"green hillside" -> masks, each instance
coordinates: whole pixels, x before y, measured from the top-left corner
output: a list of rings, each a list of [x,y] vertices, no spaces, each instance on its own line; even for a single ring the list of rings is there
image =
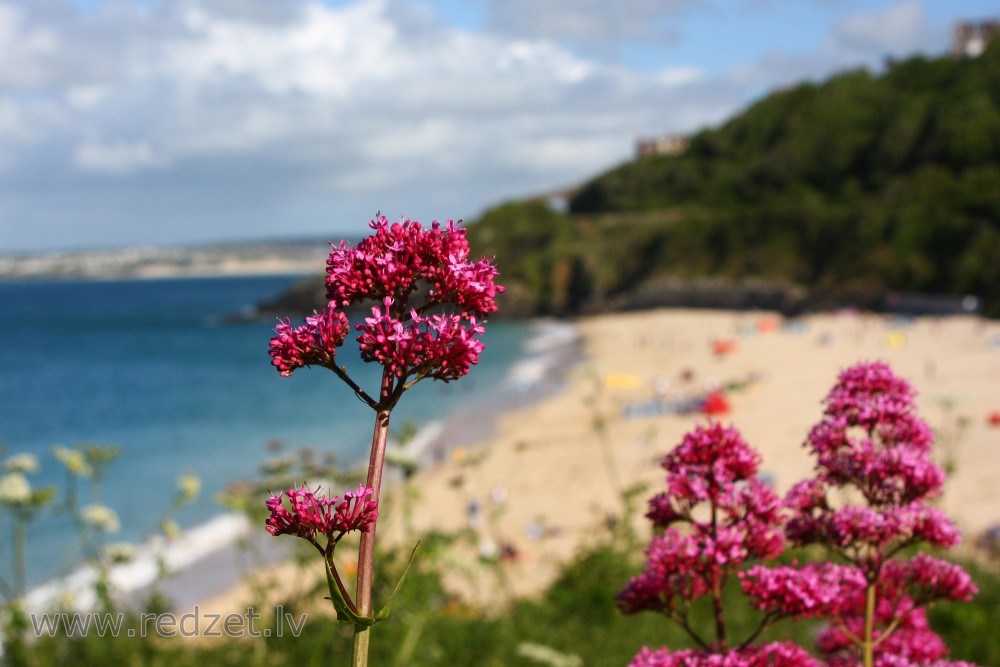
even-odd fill
[[[769,95],[720,127],[694,134],[682,155],[645,157],[622,165],[582,185],[570,200],[568,213],[557,212],[541,201],[510,202],[487,212],[469,228],[474,250],[497,257],[511,300],[520,311],[564,313],[611,306],[639,290],[672,279],[719,279],[787,284],[827,292],[877,293],[893,291],[980,296],[987,314],[1000,316],[1000,42],[995,41],[981,57],[969,60],[915,58],[890,64],[882,76],[859,70],[842,73],[821,84],[806,83]]]

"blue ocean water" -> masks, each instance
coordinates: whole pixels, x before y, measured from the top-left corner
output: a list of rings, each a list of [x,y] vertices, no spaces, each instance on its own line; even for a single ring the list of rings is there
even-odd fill
[[[345,466],[366,458],[374,415],[331,373],[323,369],[302,369],[290,378],[279,377],[266,352],[274,323],[226,323],[224,318],[286,288],[296,276],[95,282],[0,282],[0,320],[5,323],[4,343],[0,348],[0,438],[8,453],[31,452],[40,457],[42,472],[29,477],[33,485],[63,484],[65,472],[52,455],[53,446],[95,442],[121,446],[122,455],[108,470],[102,501],[117,511],[123,528],[113,539],[138,542],[152,534],[176,491],[177,476],[189,472],[202,478],[201,498],[178,517],[184,527],[202,523],[223,511],[213,498],[231,482],[252,476],[269,455],[264,444],[276,438],[291,448],[310,446],[335,453]],[[468,377],[451,384],[424,381],[406,394],[393,414],[394,427],[411,420],[419,426],[489,397],[524,351],[530,329],[521,323],[491,322],[485,335],[486,349]],[[65,574],[71,564],[62,557],[73,538],[64,519],[46,514],[35,523],[29,537],[29,579],[36,582]],[[352,336],[340,353],[352,376],[371,393],[376,393],[380,368],[358,362]],[[0,534],[0,577],[8,574],[9,550]]]

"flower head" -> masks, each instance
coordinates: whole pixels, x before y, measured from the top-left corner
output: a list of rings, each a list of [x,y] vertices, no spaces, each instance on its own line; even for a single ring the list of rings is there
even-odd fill
[[[10,472],[0,476],[0,502],[13,505],[24,504],[30,502],[32,495],[32,491],[31,486],[26,477],[20,472]]]
[[[34,454],[27,452],[22,452],[8,457],[4,463],[4,467],[8,472],[31,473],[35,473],[39,471],[40,466],[37,458]]]
[[[378,515],[377,501],[370,499],[375,491],[371,488],[360,485],[356,491],[345,493],[343,501],[337,504],[332,522],[335,529],[344,533],[354,530],[367,533],[375,523]]]
[[[751,646],[719,652],[688,649],[670,652],[667,648],[652,650],[645,648],[629,663],[629,667],[820,667],[821,663],[800,647],[790,642],[776,642],[757,646]]]
[[[82,450],[56,446],[53,450],[54,457],[61,462],[72,475],[83,477],[90,477],[93,472],[93,468],[87,460],[87,456]]]
[[[816,457],[816,477],[793,486],[783,502],[793,514],[786,526],[786,535],[794,544],[822,544],[847,559],[849,564],[749,570],[743,576],[743,587],[760,609],[804,616],[834,616],[839,622],[822,633],[818,645],[832,667],[859,665],[860,651],[857,640],[868,626],[876,642],[875,664],[884,667],[937,663],[947,653],[943,643],[927,626],[923,606],[938,599],[968,600],[977,591],[968,574],[959,566],[919,554],[907,562],[897,559],[902,548],[923,542],[946,548],[959,543],[960,533],[941,511],[926,502],[940,492],[945,475],[930,458],[931,431],[915,412],[913,388],[882,362],[858,364],[842,372],[827,398],[823,419],[810,431],[806,444]],[[865,598],[873,590],[877,603],[872,611]]]
[[[820,563],[799,568],[784,566],[770,568],[756,565],[740,575],[741,584],[745,593],[751,598],[755,607],[770,613],[779,612],[785,616],[810,617],[826,615],[840,608],[840,602],[846,594],[855,595],[866,586],[863,575],[857,568],[827,563]]]
[[[713,424],[699,427],[684,436],[681,443],[665,456],[661,465],[666,471],[667,490],[650,499],[647,516],[655,526],[665,528],[662,535],[653,539],[647,551],[647,562],[644,572],[632,580],[618,595],[618,606],[625,614],[648,610],[669,614],[718,589],[724,580],[750,559],[772,559],[784,550],[784,542],[780,529],[782,514],[780,500],[766,484],[756,478],[760,457],[744,440],[736,429]],[[709,511],[709,517],[696,513],[700,505]],[[684,524],[684,533],[674,525],[679,523]]]
[[[428,304],[453,304],[465,315],[485,315],[496,311],[495,296],[505,289],[494,282],[497,274],[495,267],[485,259],[469,262],[469,248],[463,227],[451,220],[443,227],[436,221],[428,228],[415,221],[406,220],[391,225],[384,216],[379,216],[369,224],[375,232],[352,248],[344,242],[333,248],[327,263],[327,298],[342,307],[366,300],[379,302],[389,297],[402,304],[424,284]]]
[[[295,328],[287,320],[278,324],[269,347],[273,365],[286,377],[299,367],[316,365],[336,369],[333,356],[348,334],[347,318],[339,309],[363,302],[374,302],[370,316],[356,326],[362,360],[379,363],[388,369],[400,385],[427,377],[448,382],[466,375],[485,347],[478,337],[484,333],[482,318],[497,310],[495,298],[505,289],[496,283],[497,270],[489,260],[470,261],[468,241],[461,225],[449,220],[445,226],[435,221],[429,228],[410,220],[392,224],[382,215],[369,223],[374,233],[352,246],[344,242],[334,246],[327,262],[326,289],[329,302],[325,310]]]
[[[271,513],[266,522],[266,530],[273,535],[291,534],[313,541],[320,535],[333,542],[339,541],[346,533],[355,530],[367,532],[377,518],[377,501],[369,499],[373,492],[371,488],[360,485],[356,491],[346,493],[343,500],[338,496],[327,497],[302,485],[299,489],[290,489],[281,494],[270,496],[264,504]],[[290,507],[285,507],[282,496],[286,496]]]
[[[305,324],[293,328],[289,320],[279,323],[275,328],[276,335],[271,339],[269,353],[272,358],[272,363],[282,376],[289,376],[298,368],[306,366],[317,366],[332,367],[335,363],[336,349],[342,345],[349,331],[347,316],[329,305],[323,311],[306,318]]]
[[[80,514],[83,521],[95,528],[111,533],[117,532],[121,526],[117,513],[111,508],[98,502],[81,508]]]

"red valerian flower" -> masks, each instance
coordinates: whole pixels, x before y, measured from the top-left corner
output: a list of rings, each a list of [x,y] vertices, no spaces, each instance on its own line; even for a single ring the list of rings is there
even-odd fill
[[[368,532],[375,523],[378,516],[377,501],[369,499],[375,491],[360,484],[356,491],[345,493],[343,501],[336,505],[336,509],[331,521],[332,526],[342,534],[355,530],[362,532]]]
[[[780,528],[783,519],[780,498],[756,476],[761,456],[746,443],[738,431],[715,423],[697,428],[684,436],[681,443],[663,458],[667,490],[652,497],[647,515],[656,527],[664,529],[661,536],[654,537],[647,550],[646,568],[617,595],[618,609],[627,614],[653,610],[677,622],[691,634],[686,617],[693,601],[710,595],[720,615],[725,582],[751,560],[769,560],[781,554],[785,545]],[[727,651],[724,622],[718,617],[716,642],[709,649],[690,651],[644,650],[633,661],[632,665],[804,665],[816,663],[795,660],[806,652],[790,645],[749,646]]]
[[[348,319],[345,314],[328,307],[321,312],[306,318],[305,324],[293,328],[288,320],[276,326],[276,335],[271,339],[269,353],[272,358],[272,363],[282,376],[290,376],[296,369],[307,366],[334,367],[336,350],[342,345],[349,331]]]
[[[962,567],[921,554],[906,561],[897,559],[901,550],[921,542],[948,549],[961,541],[958,530],[942,511],[926,502],[941,492],[945,473],[930,459],[931,431],[915,412],[913,388],[882,362],[858,364],[842,372],[827,397],[823,419],[811,430],[806,443],[816,457],[816,477],[796,484],[786,495],[785,506],[793,512],[784,532],[792,544],[820,544],[847,561],[847,565],[812,565],[800,568],[752,568],[743,575],[743,588],[760,610],[824,617],[837,621],[820,637],[819,646],[832,666],[868,664],[890,666],[938,664],[948,651],[926,623],[923,606],[941,599],[968,601],[977,590]]]
[[[367,300],[380,302],[387,297],[404,304],[421,286],[421,281],[427,284],[426,301],[432,304],[454,304],[464,313],[482,316],[496,311],[495,296],[504,290],[494,282],[498,271],[485,259],[469,262],[469,248],[464,228],[449,220],[444,228],[436,221],[427,229],[418,222],[408,220],[392,224],[382,215],[369,224],[375,233],[362,240],[353,248],[344,242],[334,248],[327,263],[327,298],[341,307]]]
[[[477,361],[484,347],[479,337],[484,333],[483,318],[497,310],[495,298],[505,289],[496,283],[497,270],[489,260],[470,261],[465,229],[451,220],[444,226],[437,222],[426,228],[414,220],[391,224],[381,215],[369,225],[375,232],[353,247],[344,242],[334,247],[328,259],[326,282],[328,304],[325,310],[294,329],[288,321],[278,324],[270,345],[272,362],[285,377],[302,366],[324,366],[338,372],[334,351],[343,344],[348,328],[346,316],[339,309],[367,301],[375,302],[370,316],[356,326],[362,360],[381,364],[395,377],[399,391],[426,377],[447,382],[464,376]]]
[[[304,366],[322,366],[334,372],[376,415],[366,485],[341,497],[326,498],[304,487],[271,497],[265,502],[270,514],[265,526],[272,535],[292,534],[309,540],[325,557],[332,603],[339,618],[356,624],[354,662],[367,664],[370,625],[385,616],[371,611],[378,495],[386,458],[390,416],[404,392],[426,377],[447,382],[463,377],[480,358],[485,317],[497,310],[496,297],[505,289],[496,283],[497,270],[486,257],[473,262],[465,232],[457,222],[433,223],[429,228],[409,219],[392,225],[380,214],[369,224],[374,233],[352,246],[345,242],[332,247],[326,265],[326,307],[295,328],[288,319],[278,323],[268,348],[272,363],[283,377]],[[335,358],[351,327],[344,309],[371,301],[371,315],[356,325],[361,360],[383,366],[377,391],[365,390]],[[348,592],[333,560],[334,548],[344,534],[360,530],[356,602]],[[292,506],[285,507],[283,495]]]
[[[821,664],[795,645],[728,647],[721,596],[727,577],[735,573],[752,605],[764,613],[761,628],[781,617],[830,619],[817,644],[827,666],[844,667],[973,667],[967,663],[946,661],[947,647],[928,625],[924,606],[939,600],[969,601],[978,589],[960,566],[919,553],[907,561],[898,557],[903,549],[923,542],[946,548],[959,543],[958,529],[928,500],[940,492],[945,475],[930,459],[931,431],[915,413],[913,388],[880,362],[847,368],[827,398],[823,420],[810,431],[806,444],[817,458],[816,476],[793,485],[780,505],[756,476],[759,457],[733,430],[714,425],[691,432],[662,462],[667,473],[667,490],[651,498],[647,515],[664,533],[649,545],[646,569],[618,594],[618,605],[623,612],[656,611],[679,623],[701,648],[677,651],[643,649],[631,667],[813,665]],[[791,512],[784,534],[795,545],[823,545],[845,562],[770,567],[760,564],[740,567],[751,559],[766,561],[782,552],[781,536],[773,534],[784,518],[780,507]],[[717,638],[714,642],[699,636],[687,621],[693,599],[712,595]]]
[[[378,517],[377,502],[368,498],[374,493],[370,488],[361,485],[355,492],[347,492],[342,500],[339,496],[327,497],[304,486],[297,489],[289,489],[282,494],[273,495],[264,503],[271,513],[266,522],[266,530],[273,536],[289,534],[315,541],[318,536],[323,536],[329,541],[337,542],[347,533],[353,531],[367,532]],[[284,507],[282,495],[286,496],[291,508]]]
[[[861,572],[856,568],[828,563],[818,563],[799,568],[784,566],[770,568],[758,565],[740,573],[742,589],[752,599],[754,607],[767,612],[778,612],[786,616],[806,618],[827,615],[840,608],[840,598],[848,591],[863,591],[866,583]]]
[[[672,652],[665,648],[654,650],[645,648],[629,663],[629,667],[820,667],[821,663],[800,647],[790,642],[777,642],[756,646],[750,646],[722,652],[709,652],[697,650],[680,650]]]

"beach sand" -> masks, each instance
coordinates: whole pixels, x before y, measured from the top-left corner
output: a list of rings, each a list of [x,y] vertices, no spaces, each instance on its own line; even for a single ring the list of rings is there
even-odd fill
[[[663,488],[659,460],[706,415],[670,410],[715,388],[724,388],[729,411],[714,418],[736,427],[763,458],[761,470],[780,493],[812,471],[813,461],[802,444],[811,426],[822,416],[821,402],[842,369],[860,361],[884,360],[917,388],[920,416],[939,434],[934,456],[952,469],[940,505],[969,538],[1000,520],[1000,427],[989,423],[988,414],[1000,410],[1000,324],[973,317],[898,319],[854,313],[812,315],[790,321],[775,314],[680,310],[658,310],[583,318],[576,322],[583,359],[565,371],[564,387],[556,393],[533,398],[534,387],[523,387],[522,408],[501,415],[492,435],[482,442],[450,447],[447,429],[438,442],[446,454],[443,462],[418,473],[411,482],[412,533],[405,529],[401,504],[404,488],[398,483],[384,490],[379,546],[407,544],[424,532],[470,529],[475,537],[455,546],[449,557],[455,571],[447,580],[456,593],[480,604],[491,604],[509,594],[528,596],[538,593],[582,546],[608,539],[608,518],[622,515],[621,489],[646,485],[637,496],[636,526],[643,541],[650,534],[644,518],[646,499]],[[245,586],[201,602],[202,609],[245,610],[248,598]],[[489,555],[505,545],[513,552],[501,570],[509,587],[500,586],[496,568],[478,566],[480,552]]]

